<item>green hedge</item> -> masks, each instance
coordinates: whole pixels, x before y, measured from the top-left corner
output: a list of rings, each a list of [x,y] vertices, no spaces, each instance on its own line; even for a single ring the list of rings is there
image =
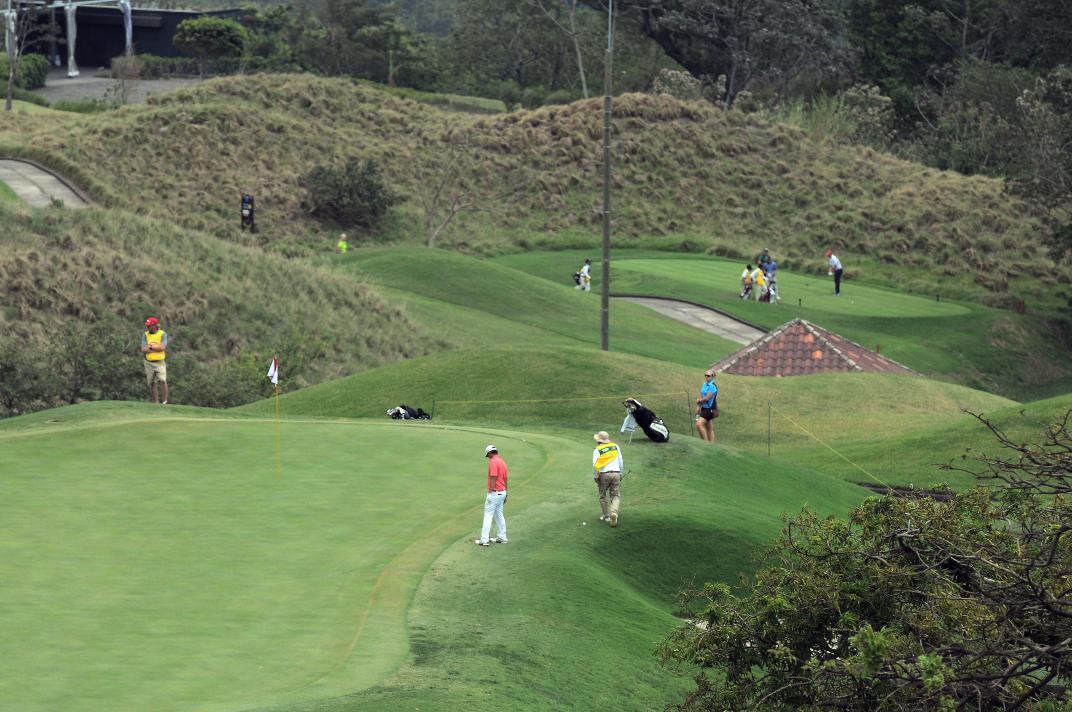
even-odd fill
[[[300,71],[296,65],[259,57],[238,58],[228,57],[205,61],[205,72],[212,75],[235,74],[241,70],[247,73],[258,72],[285,72]],[[148,79],[165,78],[181,76],[198,76],[198,60],[192,57],[164,57],[146,54],[137,56],[140,61],[139,78]]]
[[[19,64],[19,70],[16,79],[16,86],[22,89],[30,90],[45,87],[49,66],[49,62],[45,56],[38,54],[28,54],[23,56]],[[9,72],[9,64],[6,55],[0,55],[0,75],[6,82]]]

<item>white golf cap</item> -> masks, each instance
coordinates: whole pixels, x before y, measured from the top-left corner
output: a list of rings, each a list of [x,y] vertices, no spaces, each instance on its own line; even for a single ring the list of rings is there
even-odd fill
[[[486,456],[493,452],[498,452],[497,447],[493,444],[489,444],[485,449],[484,453],[485,455]]]

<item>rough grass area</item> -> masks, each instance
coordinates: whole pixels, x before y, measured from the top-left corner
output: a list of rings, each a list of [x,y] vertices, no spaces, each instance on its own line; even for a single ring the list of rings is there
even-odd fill
[[[0,330],[5,338],[43,341],[66,323],[106,319],[128,321],[132,364],[145,316],[158,315],[171,338],[169,363],[205,362],[249,352],[264,355],[264,369],[275,349],[304,347],[322,355],[308,362],[307,380],[316,381],[437,349],[443,344],[428,337],[366,285],[321,269],[222,241],[157,220],[109,209],[16,211],[0,209],[0,292],[3,296]],[[181,403],[181,384],[175,394]]]
[[[123,194],[125,203],[228,238],[292,250],[325,249],[334,241],[304,215],[300,177],[314,165],[337,162],[353,152],[380,161],[391,183],[410,200],[388,233],[399,239],[423,240],[421,197],[435,183],[426,176],[445,163],[452,144],[462,147],[451,164],[459,171],[459,185],[477,195],[480,210],[462,215],[444,242],[466,250],[494,251],[543,244],[561,247],[591,244],[599,226],[601,101],[595,100],[489,117],[463,116],[347,81],[299,76],[262,75],[217,79],[103,116],[63,120],[49,114],[31,125],[0,117],[0,146],[48,161],[109,167],[108,174],[82,175],[97,192]],[[977,293],[1007,294],[1020,274],[1038,275],[1034,281],[1015,288],[1040,299],[1067,281],[1067,272],[1038,269],[1045,261],[1040,225],[994,180],[935,171],[866,149],[813,141],[802,130],[701,104],[686,104],[664,96],[626,95],[615,99],[615,239],[620,246],[672,246],[687,250],[750,255],[760,242],[775,246],[788,265],[809,263],[831,245],[840,251],[852,270],[853,255],[895,268],[927,268],[944,277],[968,274]],[[237,202],[244,191],[258,196],[263,231],[259,240],[237,232]]]

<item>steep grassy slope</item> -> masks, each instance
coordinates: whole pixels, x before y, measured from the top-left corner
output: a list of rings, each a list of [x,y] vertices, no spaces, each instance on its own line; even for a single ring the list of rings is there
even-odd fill
[[[599,100],[493,117],[464,117],[343,81],[299,76],[260,76],[219,79],[104,116],[44,117],[32,124],[0,117],[0,150],[31,155],[67,170],[101,196],[234,239],[253,239],[236,231],[237,196],[255,192],[262,212],[262,243],[280,246],[329,246],[318,227],[303,216],[300,176],[313,166],[355,154],[380,160],[391,183],[410,199],[392,233],[422,240],[420,200],[448,162],[459,172],[457,183],[478,196],[481,210],[461,217],[447,241],[461,248],[499,251],[512,244],[591,244],[599,218]],[[629,95],[616,99],[615,232],[619,244],[652,244],[750,254],[760,242],[774,245],[789,263],[811,260],[831,243],[848,256],[850,272],[864,262],[934,268],[946,276],[967,272],[989,291],[1032,290],[1041,296],[1054,275],[1036,267],[1044,261],[1036,225],[996,181],[933,171],[864,149],[813,142],[800,130],[699,104],[683,104],[668,97]]]
[[[115,356],[131,362],[133,384],[139,377],[136,347],[146,315],[158,315],[171,336],[171,364],[180,369],[209,364],[242,353],[257,353],[265,358],[253,368],[260,372],[277,348],[294,356],[306,350],[308,380],[326,379],[396,359],[427,353],[443,344],[426,335],[368,286],[317,268],[225,242],[160,221],[110,209],[13,211],[0,207],[0,292],[4,308],[0,315],[0,340],[15,342],[33,341],[44,346],[75,325],[103,324],[128,333],[127,352]]]

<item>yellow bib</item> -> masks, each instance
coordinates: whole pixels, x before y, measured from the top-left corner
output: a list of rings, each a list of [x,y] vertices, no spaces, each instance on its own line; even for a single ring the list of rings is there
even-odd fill
[[[165,331],[159,328],[155,334],[145,331],[144,335],[147,344],[161,344],[165,333]],[[149,361],[162,361],[166,359],[166,353],[163,351],[150,351],[145,354],[145,359]]]

